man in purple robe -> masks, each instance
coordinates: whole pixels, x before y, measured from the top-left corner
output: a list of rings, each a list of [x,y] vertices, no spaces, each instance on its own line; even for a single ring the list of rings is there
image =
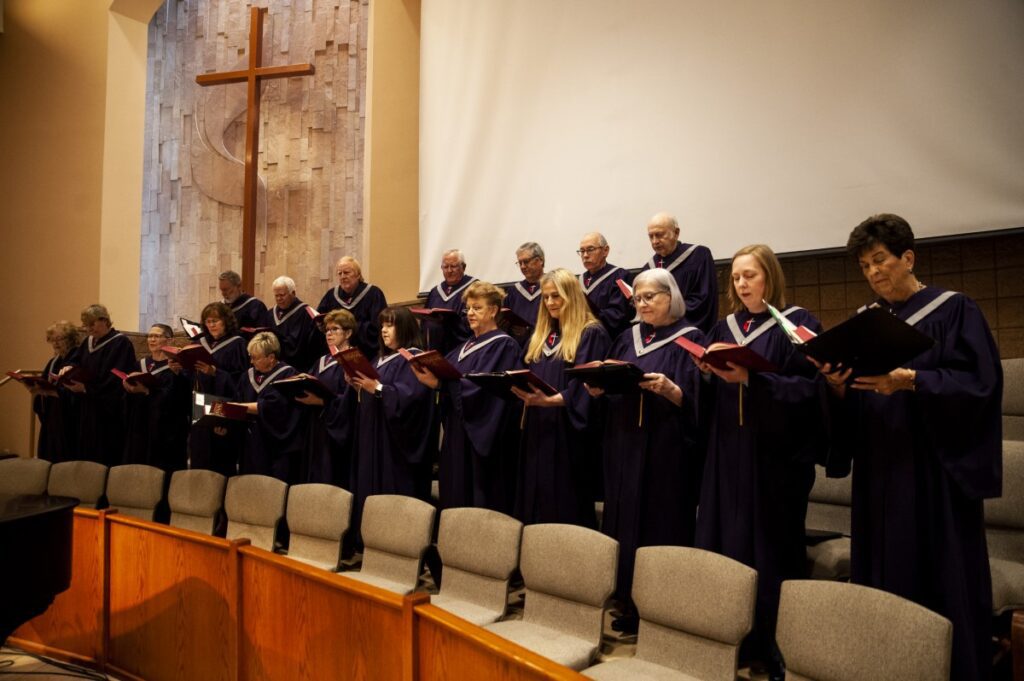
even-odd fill
[[[595,232],[584,235],[577,251],[581,258],[585,272],[578,277],[592,310],[614,341],[629,326],[635,315],[635,311],[627,295],[620,290],[617,280],[622,279],[627,285],[633,281],[633,275],[626,270],[606,262],[611,248],[602,234]]]
[[[444,354],[448,353],[452,348],[468,339],[472,335],[467,322],[462,301],[462,293],[476,278],[465,274],[466,266],[464,255],[461,250],[454,249],[444,252],[441,261],[442,281],[428,293],[425,307],[432,309],[446,309],[456,313],[457,317],[445,322],[428,319],[421,320],[421,326],[427,349],[435,349]]]
[[[541,300],[540,280],[545,268],[545,256],[542,248],[536,242],[528,242],[521,245],[516,251],[517,265],[525,278],[510,287],[502,305],[517,317],[528,324],[524,327],[505,328],[523,347],[528,343],[535,325]]]
[[[304,367],[311,367],[327,348],[324,339],[310,313],[312,308],[297,298],[294,280],[286,276],[280,276],[274,280],[272,287],[276,304],[272,312],[272,324],[273,332],[280,342],[280,360],[293,366]]]
[[[687,320],[706,334],[718,319],[718,297],[717,276],[711,252],[707,247],[694,244],[680,243],[679,238],[680,229],[676,218],[666,213],[657,213],[648,224],[647,231],[654,255],[641,269],[664,268],[672,274],[686,300]]]
[[[362,276],[360,263],[349,255],[338,259],[336,270],[339,284],[326,292],[317,306],[317,311],[323,314],[335,309],[345,309],[353,315],[357,322],[357,330],[350,342],[362,351],[368,359],[373,359],[379,353],[378,342],[379,330],[378,317],[381,311],[387,307],[387,301],[381,289],[364,281]]]
[[[238,273],[230,270],[220,274],[218,278],[218,285],[223,298],[223,302],[230,307],[236,319],[239,328],[246,329],[269,328],[272,324],[270,311],[262,301],[242,291],[241,278]]]

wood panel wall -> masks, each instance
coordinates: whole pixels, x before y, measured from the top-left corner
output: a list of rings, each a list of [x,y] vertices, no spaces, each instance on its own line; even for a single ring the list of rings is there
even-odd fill
[[[147,74],[147,112],[141,228],[140,329],[181,316],[194,317],[204,304],[219,298],[216,275],[227,269],[241,270],[242,165],[236,159],[243,158],[245,84],[200,88],[193,80],[198,73],[238,69],[246,60],[250,3],[234,0],[171,0],[163,5],[150,23]],[[314,304],[334,281],[333,266],[340,255],[362,256],[363,146],[368,0],[266,0],[269,11],[264,21],[264,66],[309,62],[317,68],[314,76],[269,81],[263,85],[259,163],[262,226],[257,230],[256,295],[267,301],[273,279],[282,274],[294,278],[300,298]]]

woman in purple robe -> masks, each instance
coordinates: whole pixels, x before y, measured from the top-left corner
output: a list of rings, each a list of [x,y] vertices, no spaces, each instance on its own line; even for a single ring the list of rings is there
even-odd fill
[[[781,581],[806,576],[805,518],[809,492],[814,480],[814,461],[823,460],[827,445],[824,423],[824,383],[811,363],[795,347],[770,314],[769,303],[794,324],[820,333],[820,322],[803,308],[784,304],[785,279],[779,261],[767,245],[751,245],[734,254],[728,298],[734,312],[713,326],[706,340],[710,349],[717,343],[745,346],[779,368],[774,372],[756,372],[730,362],[728,371],[699,362],[709,392],[710,430],[696,530],[696,545],[742,562],[758,571],[757,608],[746,655],[765,661],[771,679],[785,677],[774,638]]]
[[[935,340],[934,346],[888,374],[849,379],[855,367],[821,367],[835,396],[833,448],[856,463],[853,474],[851,580],[908,598],[953,621],[952,680],[988,679],[991,671],[991,579],[985,534],[983,500],[1001,495],[1002,471],[1001,413],[1002,373],[998,352],[988,326],[977,304],[965,295],[924,285],[914,274],[914,235],[906,220],[890,213],[872,216],[853,230],[847,246],[878,299],[873,303]]]
[[[332,354],[328,353],[322,356],[308,373],[322,382],[335,394],[329,401],[308,393],[295,401],[310,407],[306,448],[299,476],[301,482],[317,482],[337,485],[347,490],[351,489],[350,473],[354,411],[354,402],[348,398],[349,389],[344,372]],[[330,311],[324,318],[325,339],[328,346],[340,352],[351,348],[350,341],[357,329],[357,321],[349,311],[342,309]]]
[[[182,372],[193,380],[193,391],[229,399],[234,397],[237,384],[249,365],[245,339],[240,335],[235,315],[226,303],[215,302],[204,306],[200,320],[206,330],[196,341],[211,354],[214,364],[197,363],[194,372],[184,372],[179,364],[170,359],[169,366],[173,372]],[[190,430],[188,441],[190,467],[194,469],[210,469],[227,476],[236,475],[245,433],[239,428],[213,428],[202,426],[193,426]]]
[[[252,366],[240,379],[236,391],[236,401],[244,406],[253,418],[248,424],[239,470],[240,474],[257,474],[275,477],[290,484],[299,483],[299,475],[305,443],[305,415],[290,399],[274,388],[275,381],[293,376],[298,373],[294,368],[278,360],[281,344],[272,332],[259,332],[247,345]]]
[[[352,527],[358,528],[365,497],[378,494],[397,494],[429,500],[431,479],[432,445],[436,453],[437,431],[435,424],[434,392],[417,380],[407,360],[398,351],[401,347],[413,354],[419,354],[422,343],[418,326],[411,312],[405,307],[388,307],[379,316],[381,354],[374,364],[379,380],[359,375],[357,379],[350,379],[352,385],[358,392],[355,444],[352,470],[353,492],[355,496]]]
[[[526,413],[520,455],[515,516],[526,524],[539,523],[564,523],[595,527],[596,523],[593,501],[588,485],[591,476],[586,468],[593,460],[588,451],[587,429],[590,424],[595,400],[589,394],[580,380],[568,378],[563,371],[570,366],[606,359],[611,342],[607,332],[591,311],[577,278],[566,269],[557,269],[543,275],[539,281],[542,300],[541,311],[527,349],[525,361],[531,371],[559,392],[549,397],[534,387],[529,393],[513,387],[513,392],[524,402]]]
[[[605,503],[601,530],[619,542],[619,565],[616,591],[622,613],[613,624],[619,631],[635,631],[639,621],[630,596],[636,549],[651,545],[692,546],[699,484],[700,456],[696,448],[699,372],[675,340],[682,336],[701,344],[704,335],[685,321],[685,303],[673,276],[664,269],[654,269],[639,273],[634,282],[634,302],[641,320],[619,336],[612,347],[608,357],[637,365],[646,374],[635,392],[607,395],[604,457]],[[603,395],[601,390],[587,386],[592,396]]]
[[[467,378],[440,381],[429,369],[413,367],[418,380],[433,389],[441,388],[441,418],[444,434],[439,459],[439,491],[441,508],[471,506],[487,508],[508,514],[513,512],[521,406],[487,393]],[[496,319],[505,293],[498,286],[477,280],[467,287],[462,296],[473,337],[459,345],[448,354],[447,360],[463,374],[474,372],[498,372],[521,367],[520,348],[516,341],[497,328]]]
[[[137,369],[127,375],[148,374],[157,380],[153,388],[131,382],[126,378],[121,382],[125,390],[126,439],[123,464],[147,464],[168,471],[182,470],[186,465],[186,444],[190,422],[190,392],[187,378],[171,370],[166,355],[161,348],[171,343],[173,335],[171,327],[165,324],[153,324],[147,335],[147,344],[150,354],[140,360]]]
[[[118,378],[111,373],[112,368],[129,373],[136,365],[135,350],[129,338],[113,328],[108,311],[103,305],[95,304],[84,309],[80,316],[88,335],[79,348],[73,362],[61,370],[62,375],[76,366],[89,376],[85,383],[73,380],[66,381],[67,388],[78,395],[80,408],[78,438],[67,458],[95,461],[109,466],[118,463],[124,446],[124,391]]]
[[[73,458],[73,444],[77,439],[78,417],[78,397],[66,390],[57,390],[54,384],[55,393],[43,393],[32,387],[33,408],[40,421],[40,429],[37,450],[38,458],[59,462]],[[51,383],[56,384],[61,369],[71,362],[79,341],[77,327],[66,321],[59,321],[46,329],[46,340],[52,347],[55,353],[45,364],[41,375]]]

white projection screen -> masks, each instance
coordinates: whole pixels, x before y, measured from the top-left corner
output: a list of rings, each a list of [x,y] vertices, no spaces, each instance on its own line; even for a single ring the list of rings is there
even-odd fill
[[[843,246],[851,228],[872,213],[895,212],[907,217],[919,238],[1024,226],[1024,3],[1020,0],[858,0],[694,1],[690,0],[423,0],[421,41],[420,200],[421,291],[438,283],[441,252],[458,246],[466,253],[469,274],[500,283],[520,279],[513,251],[523,241],[537,241],[546,249],[548,266],[581,270],[575,251],[584,232],[603,231],[612,246],[610,262],[636,268],[649,257],[645,226],[650,215],[663,210],[678,215],[684,241],[708,244],[716,258],[727,258],[744,243],[765,242],[781,253]]]

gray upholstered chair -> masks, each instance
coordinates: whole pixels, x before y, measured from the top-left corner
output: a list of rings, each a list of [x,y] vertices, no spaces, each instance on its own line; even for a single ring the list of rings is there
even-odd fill
[[[948,681],[950,672],[952,625],[949,620],[913,602],[877,589],[847,583],[813,580],[790,580],[782,583],[776,639],[785,660],[787,681],[810,681],[820,679],[835,681],[876,681],[880,679],[898,679],[902,681]]]
[[[344,573],[350,577],[403,595],[412,592],[417,587],[424,553],[431,543],[434,520],[436,509],[430,504],[415,498],[398,495],[372,495],[365,499],[361,524],[361,532],[364,548],[361,568],[359,572]]]
[[[140,464],[131,464],[111,467],[108,474],[106,494],[109,505],[120,513],[154,522],[158,504],[163,500],[165,472],[159,468]]]
[[[1003,412],[1003,440],[1009,440],[1024,441],[1024,358],[1002,359],[1002,364],[1004,376],[1004,384],[1002,408]]]
[[[757,571],[724,556],[694,548],[661,546],[641,548],[637,550],[632,595],[640,616],[640,622],[635,657],[614,659],[583,671],[586,677],[603,680],[628,680],[635,679],[733,681],[736,677],[739,645],[752,628],[757,586]]]
[[[1003,486],[1001,498],[985,500],[986,535],[990,560],[994,613],[998,615],[1012,611],[1011,622],[1011,646],[1014,651],[1024,651],[1024,441],[1003,441]],[[1024,659],[1013,661],[1024,670]]]
[[[168,504],[170,508],[170,525],[204,534],[212,535],[222,531],[221,522],[225,495],[226,477],[214,471],[201,469],[175,471],[172,475],[168,495]]]
[[[91,461],[69,461],[57,463],[52,465],[47,486],[47,493],[52,496],[61,496],[78,498],[82,508],[106,508],[106,502],[105,492],[108,473],[107,466]]]
[[[852,473],[843,478],[827,478],[824,467],[816,465],[816,476],[814,485],[810,493],[805,525],[807,529],[842,533],[842,537],[824,540],[807,547],[808,574],[814,579],[847,580],[850,576]]]
[[[287,553],[291,558],[335,572],[340,565],[342,540],[350,525],[353,495],[340,487],[326,484],[312,483],[289,487],[286,515],[286,521],[291,535]]]
[[[41,459],[12,457],[0,461],[0,493],[13,495],[20,494],[30,494],[38,495],[46,493],[51,466],[51,462]]]
[[[574,525],[556,524],[538,524],[524,527],[520,565],[526,589],[525,602],[522,620],[507,620],[488,625],[487,629],[556,662],[577,670],[584,669],[589,665],[599,646],[606,603],[614,589],[617,574],[618,542],[596,531]]]
[[[251,545],[269,551],[274,549],[279,526],[285,514],[288,486],[285,482],[269,476],[259,475],[239,475],[228,479],[224,505],[227,518],[226,539],[247,538],[251,540]]]
[[[443,565],[444,575],[439,593],[431,598],[432,604],[449,611],[479,626],[494,622],[504,616],[506,610],[510,575],[518,565],[523,524],[519,521],[499,512],[478,508],[450,508],[441,512],[438,539],[438,549]]]

